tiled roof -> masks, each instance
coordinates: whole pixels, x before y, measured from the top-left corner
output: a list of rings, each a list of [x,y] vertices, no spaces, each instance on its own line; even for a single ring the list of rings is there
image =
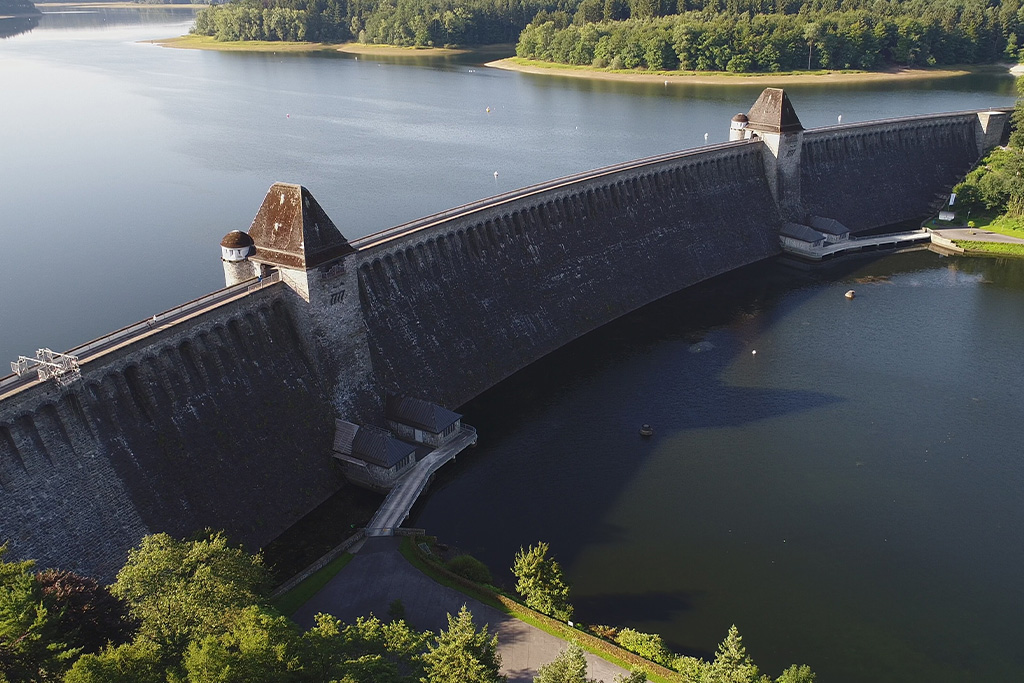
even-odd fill
[[[747,114],[749,120],[748,129],[777,133],[794,132],[804,129],[788,97],[782,88],[766,88]]]
[[[359,429],[358,425],[340,419],[336,419],[336,426],[333,450],[346,455],[351,455],[353,452],[353,443],[356,433]]]
[[[811,216],[808,221],[813,228],[819,231],[827,234],[840,236],[848,234],[851,230],[835,219],[816,216]]]
[[[386,418],[436,434],[440,433],[460,419],[462,416],[438,405],[422,400],[407,396],[397,396],[389,393],[386,400],[385,412]]]
[[[363,425],[358,429],[353,442],[353,455],[369,463],[386,469],[392,467],[417,450],[414,446],[398,439],[386,430],[370,425]]]
[[[293,268],[309,269],[350,252],[354,251],[338,229],[306,188],[295,184],[275,183],[268,192],[249,230],[249,235],[255,243],[256,252],[253,257],[256,261]]]
[[[805,242],[812,243],[820,241],[825,239],[825,235],[808,226],[801,224],[788,222],[784,224],[780,234],[783,236],[801,240]]]

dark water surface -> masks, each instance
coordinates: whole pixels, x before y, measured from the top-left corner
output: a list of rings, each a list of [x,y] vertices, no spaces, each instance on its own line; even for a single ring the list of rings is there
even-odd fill
[[[837,272],[807,276],[763,265],[660,303],[588,337],[510,380],[468,408],[469,420],[481,428],[481,447],[447,471],[412,521],[478,554],[495,568],[507,566],[518,545],[548,539],[570,572],[581,619],[662,632],[679,651],[709,653],[735,621],[759,663],[774,675],[792,661],[807,661],[828,681],[1024,681],[1021,584],[1020,339],[1024,280],[1021,263],[912,254],[844,265]],[[247,228],[271,182],[306,184],[347,237],[356,237],[490,194],[607,164],[725,139],[730,116],[751,106],[762,85],[709,86],[614,83],[532,76],[485,69],[468,57],[441,59],[223,53],[168,49],[138,42],[182,34],[189,26],[192,9],[122,10],[64,9],[0,46],[0,362],[43,346],[64,349],[222,286],[218,243],[227,230]],[[787,88],[805,125],[1011,104],[1013,81],[1004,75],[896,84]],[[655,438],[642,442],[635,431],[645,421],[657,427]],[[852,285],[860,295],[850,303],[841,296]]]
[[[572,582],[580,621],[620,624],[663,634],[676,650],[710,656],[732,622],[738,625],[756,662],[775,676],[791,662],[808,662],[825,681],[1024,681],[1021,566],[1024,562],[1020,407],[1024,361],[1018,352],[1024,323],[1024,261],[948,258],[921,252],[844,263],[812,275],[765,263],[682,293],[599,330],[521,373],[466,407],[467,421],[480,426],[480,446],[443,474],[411,521],[502,569],[522,544],[550,541]],[[643,441],[636,431],[643,422],[655,426],[655,437]]]

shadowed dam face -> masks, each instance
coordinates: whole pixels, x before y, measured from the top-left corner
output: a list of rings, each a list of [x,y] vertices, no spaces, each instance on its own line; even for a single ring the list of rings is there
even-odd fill
[[[37,558],[41,566],[60,566],[110,580],[143,534],[160,531],[183,536],[205,527],[219,528],[253,548],[265,544],[338,489],[342,481],[330,458],[334,417],[379,424],[386,392],[405,393],[454,409],[547,353],[613,319],[690,285],[780,253],[779,232],[785,220],[814,215],[837,219],[859,231],[923,216],[1002,134],[1006,113],[945,115],[804,131],[781,90],[762,101],[785,104],[790,118],[772,124],[769,108],[755,106],[749,118],[765,136],[632,162],[542,184],[449,211],[348,243],[305,187],[275,183],[250,228],[251,254],[232,256],[231,277],[264,276],[267,280],[204,310],[131,339],[82,363],[82,380],[61,389],[47,382],[9,393],[0,403],[0,539],[9,542],[12,558]]]

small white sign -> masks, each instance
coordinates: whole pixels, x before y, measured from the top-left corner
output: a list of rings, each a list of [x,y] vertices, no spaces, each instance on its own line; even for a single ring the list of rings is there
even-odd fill
[[[956,193],[951,193],[949,201],[949,206],[953,206],[956,198]]]
[[[940,221],[947,221],[947,222],[955,220],[955,213],[951,211],[940,211],[938,217]]]

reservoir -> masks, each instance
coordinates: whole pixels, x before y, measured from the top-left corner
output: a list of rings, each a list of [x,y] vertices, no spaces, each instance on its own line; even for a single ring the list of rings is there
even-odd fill
[[[410,520],[503,570],[519,546],[546,539],[569,571],[580,619],[660,632],[679,651],[708,655],[735,622],[759,665],[775,676],[791,662],[808,662],[825,681],[1020,680],[1022,537],[1018,343],[1024,300],[1022,263],[913,253],[838,263],[832,270],[804,273],[765,263],[669,298],[594,333],[514,377],[463,409],[481,434],[481,446],[444,474]],[[485,69],[472,58],[367,58],[336,54],[272,55],[171,50],[140,42],[186,32],[192,9],[59,9],[30,32],[0,42],[0,150],[0,195],[5,212],[0,228],[0,361],[46,346],[62,350],[221,286],[218,242],[227,231],[247,228],[268,186],[277,180],[307,185],[346,236],[353,238],[487,195],[607,164],[725,139],[731,115],[748,109],[764,85],[707,86],[613,83],[531,76]],[[995,75],[883,85],[788,87],[804,126],[1012,104],[1012,79]],[[656,427],[648,442],[636,434],[642,422]]]

